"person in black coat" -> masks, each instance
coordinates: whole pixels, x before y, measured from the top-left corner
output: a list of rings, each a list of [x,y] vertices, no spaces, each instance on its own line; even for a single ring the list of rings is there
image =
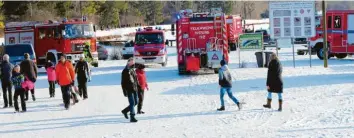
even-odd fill
[[[84,60],[84,56],[82,55],[77,63],[75,67],[75,71],[77,75],[77,80],[78,82],[79,94],[81,98],[83,95],[84,100],[88,98],[87,89],[87,81],[90,81],[90,70],[88,64],[88,62]]]
[[[267,100],[267,104],[263,105],[266,108],[271,108],[272,94],[273,93],[277,93],[278,95],[279,103],[279,107],[278,111],[282,111],[282,101],[283,103],[282,94],[283,90],[282,71],[282,66],[276,54],[274,53],[272,53],[270,57],[270,62],[268,67],[267,84],[266,82],[268,93]]]
[[[127,65],[122,72],[121,86],[125,97],[128,97],[129,105],[124,109],[122,111],[123,114],[126,119],[129,119],[127,114],[130,110],[130,117],[131,115],[130,122],[137,122],[137,120],[135,118],[135,111],[134,109],[135,107],[138,103],[138,90],[139,84],[138,82],[136,73],[134,69],[134,60],[133,58],[129,58],[128,61]]]
[[[4,104],[4,108],[7,108],[8,106],[12,107],[12,83],[11,79],[12,75],[12,71],[14,67],[9,61],[9,55],[5,54],[3,57],[3,61],[1,65],[1,81],[3,93]]]
[[[27,53],[25,54],[24,55],[25,60],[24,60],[20,63],[21,73],[22,74],[25,76],[25,79],[28,79],[34,83],[36,82],[37,76],[37,67],[35,63],[30,59],[30,55]],[[34,93],[34,87],[31,91],[32,96],[32,100],[35,101],[36,99]],[[28,90],[25,95],[26,102],[28,99]]]

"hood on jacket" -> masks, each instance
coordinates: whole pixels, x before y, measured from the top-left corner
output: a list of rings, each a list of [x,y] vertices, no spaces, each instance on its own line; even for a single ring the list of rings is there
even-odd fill
[[[227,67],[229,66],[225,65],[220,68],[222,71],[226,71],[230,69]]]

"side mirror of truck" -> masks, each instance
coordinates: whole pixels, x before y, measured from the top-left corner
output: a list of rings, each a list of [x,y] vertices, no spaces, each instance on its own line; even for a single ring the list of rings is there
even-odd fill
[[[169,45],[169,41],[167,39],[165,42],[165,45]]]

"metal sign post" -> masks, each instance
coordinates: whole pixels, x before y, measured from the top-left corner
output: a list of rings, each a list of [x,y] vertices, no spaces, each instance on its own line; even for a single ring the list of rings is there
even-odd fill
[[[278,40],[275,40],[276,50],[276,55],[279,56],[278,53]]]
[[[309,50],[308,49],[309,53],[308,51],[309,54],[310,62],[310,69],[312,66],[312,48],[309,44],[308,46]]]
[[[295,49],[294,40],[295,39],[291,38],[292,47],[293,53],[292,51],[293,55],[293,66],[295,69]]]

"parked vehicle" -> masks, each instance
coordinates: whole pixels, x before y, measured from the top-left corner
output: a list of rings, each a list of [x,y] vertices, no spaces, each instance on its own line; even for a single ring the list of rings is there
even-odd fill
[[[270,36],[268,32],[268,30],[260,29],[262,30],[256,30],[255,33],[262,33],[263,35],[263,41],[264,45],[269,45],[271,40]]]
[[[327,20],[326,21],[327,27],[327,44],[329,49],[328,58],[332,57],[336,57],[340,59],[347,57],[347,55],[354,55],[354,23],[353,25],[354,18],[354,10],[328,10],[325,15]],[[308,44],[312,49],[312,50],[317,52],[318,58],[322,60],[324,58],[323,37],[323,33],[322,17],[320,17],[324,15],[317,15],[316,20],[316,36],[310,38]]]
[[[227,29],[228,44],[229,46],[230,51],[234,51],[238,49],[237,48],[239,43],[239,35],[243,33],[242,23],[242,19],[240,15],[231,15],[226,17]]]
[[[37,61],[37,65],[40,67],[45,65],[46,60],[50,60],[54,62],[58,62],[60,55],[65,54],[68,60],[70,60],[75,64],[79,59],[80,55],[84,54],[85,45],[90,45],[90,51],[93,58],[91,65],[98,66],[98,56],[96,44],[95,29],[94,24],[86,22],[86,18],[82,18],[82,20],[78,19],[74,20],[69,20],[65,19],[61,22],[51,21],[51,20],[44,22],[33,21],[21,22],[10,22],[6,24],[5,29],[5,45],[20,44],[32,44],[34,49]]]
[[[129,59],[129,58],[134,56],[134,43],[132,42],[126,42],[124,45],[123,49],[122,50],[122,55],[124,59]]]
[[[153,29],[152,27],[147,27],[143,29],[138,29],[135,36],[134,51],[134,58],[136,63],[145,64],[150,64],[152,63],[157,64],[161,64],[162,66],[166,66],[167,64],[168,59],[167,52],[167,48],[168,42],[166,42],[164,31],[160,28]]]
[[[192,10],[181,10],[180,12],[181,18],[176,21],[177,28],[177,33],[176,37],[177,43],[177,52],[178,68],[179,74],[184,74],[190,72],[196,72],[200,70],[213,70],[216,74],[221,66],[220,65],[221,60],[229,61],[229,53],[228,55],[229,48],[226,27],[227,26],[225,14],[221,10],[220,8],[214,8],[209,11],[211,12],[197,13],[193,13]]]
[[[30,55],[30,59],[32,59],[36,64],[36,57],[35,52],[32,45],[30,44],[15,44],[13,45],[8,45],[4,46],[4,53],[9,55],[10,59],[9,57],[10,64],[11,63],[15,65],[19,65],[25,58],[24,59],[24,54],[27,53]]]
[[[99,60],[107,60],[109,55],[108,56],[108,52],[107,49],[103,46],[97,45],[98,57]]]

